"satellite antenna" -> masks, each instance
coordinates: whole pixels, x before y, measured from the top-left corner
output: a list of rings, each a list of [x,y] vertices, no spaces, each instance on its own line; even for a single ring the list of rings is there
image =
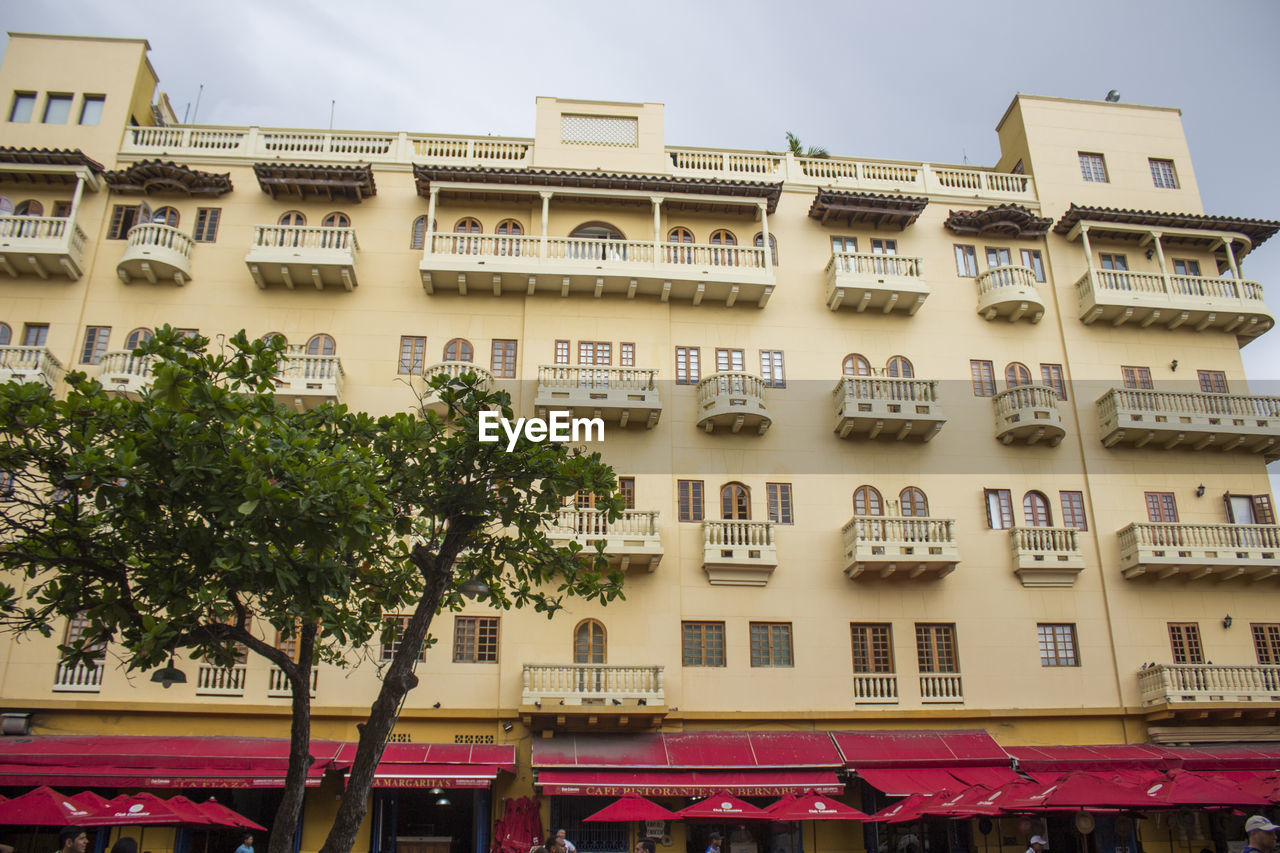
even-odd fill
[[[1120,91],[1113,89],[1106,94],[1105,99],[1106,101],[1112,103],[1116,103],[1120,101]]]

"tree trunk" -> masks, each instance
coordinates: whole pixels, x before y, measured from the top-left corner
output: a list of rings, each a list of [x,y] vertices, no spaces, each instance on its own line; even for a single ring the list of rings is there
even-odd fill
[[[272,823],[268,853],[292,853],[305,793],[307,773],[314,760],[309,750],[310,736],[310,701],[311,677],[317,624],[311,623],[302,625],[299,635],[297,664],[283,669],[288,677],[291,688],[292,715],[288,766],[282,800]]]
[[[430,561],[430,565],[421,567],[425,585],[417,607],[407,623],[400,643],[366,721],[360,729],[359,743],[335,820],[319,853],[349,853],[368,809],[368,798],[375,772],[405,696],[419,682],[413,672],[414,664],[423,646],[431,623],[451,579],[453,563],[465,537],[451,533],[446,539],[446,546]],[[416,546],[415,552],[420,553],[423,546]]]

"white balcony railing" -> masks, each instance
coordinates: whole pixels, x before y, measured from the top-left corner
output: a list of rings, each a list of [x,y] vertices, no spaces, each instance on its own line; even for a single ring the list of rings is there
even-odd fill
[[[104,353],[99,368],[99,380],[106,390],[136,399],[152,382],[151,370],[156,360],[155,356],[135,356],[132,350],[115,350]]]
[[[548,410],[567,410],[576,415],[602,417],[625,427],[634,421],[651,428],[658,422],[662,409],[656,382],[657,369],[653,368],[543,364],[538,366],[537,391],[535,405],[540,416],[545,417]]]
[[[827,283],[827,304],[833,311],[843,306],[852,307],[860,313],[870,308],[886,314],[896,309],[914,315],[929,295],[930,289],[921,277],[921,258],[869,253],[833,252],[825,271]]]
[[[104,667],[100,660],[94,664],[59,662],[56,667],[54,682],[52,689],[56,692],[100,692]]]
[[[70,280],[77,280],[82,273],[86,236],[78,224],[65,217],[22,216],[0,215],[0,269],[15,277],[22,274],[32,273],[46,279],[53,275],[65,274]]]
[[[291,683],[283,670],[274,667],[269,671],[268,678],[267,696],[271,698],[292,698],[292,692]],[[318,683],[318,670],[313,667],[311,671],[310,696],[314,698]]]
[[[471,362],[459,361],[445,361],[427,365],[423,368],[422,377],[427,380],[442,374],[452,379],[457,379],[465,374],[472,373],[476,374],[476,385],[485,395],[493,391],[495,378],[489,369]],[[421,400],[423,412],[433,411],[440,415],[445,415],[447,409],[437,392],[424,388]]]
[[[328,285],[340,285],[350,292],[355,287],[359,248],[354,229],[350,227],[255,225],[253,240],[245,260],[252,276],[261,289],[269,283],[282,283],[291,290],[301,283],[312,283],[319,290]]]
[[[302,347],[291,346],[278,364],[276,377],[278,397],[294,397],[296,406],[312,408],[323,402],[341,402],[344,384],[344,374],[340,360],[336,355],[313,355],[305,353]]]
[[[960,674],[919,674],[919,680],[921,701],[925,704],[940,704],[963,703],[962,678]]]
[[[908,578],[916,578],[928,571],[933,578],[941,578],[952,572],[960,561],[954,519],[911,517],[864,516],[852,517],[842,528],[844,548],[844,570],[852,579],[862,576],[869,571],[884,579],[898,572]]]
[[[1197,330],[1216,329],[1248,337],[1260,335],[1274,325],[1274,318],[1264,302],[1262,285],[1254,281],[1196,276],[1164,275],[1157,272],[1139,272],[1091,269],[1076,282],[1080,319],[1088,325],[1100,319],[1118,326],[1131,321],[1144,327],[1156,324],[1172,329],[1184,326]]]
[[[247,667],[242,664],[227,668],[201,664],[197,673],[196,695],[225,696],[243,696],[247,674]]]
[[[755,428],[759,435],[767,431],[772,422],[764,400],[765,384],[763,378],[744,372],[726,371],[712,374],[702,378],[697,384],[698,406],[698,426],[712,433],[716,427],[729,427],[732,432],[737,433],[744,427]]]
[[[1034,324],[1040,321],[1044,312],[1044,304],[1036,289],[1037,282],[1034,270],[1020,265],[1007,265],[986,270],[977,276],[978,303],[977,312],[986,319],[991,320],[1001,317],[1013,322],[1025,317]]]
[[[1280,666],[1192,664],[1159,664],[1138,672],[1142,706],[1185,703],[1280,703]]]
[[[852,680],[854,704],[897,704],[899,699],[897,674],[889,673],[855,673]]]
[[[195,243],[191,236],[171,226],[153,223],[137,225],[130,229],[126,248],[117,266],[117,273],[125,284],[138,277],[142,277],[154,284],[161,279],[171,279],[180,287],[191,278],[191,264]]]
[[[662,666],[637,666],[598,664],[524,664],[522,675],[522,703],[526,705],[549,700],[562,700],[565,705],[598,704],[606,708],[612,708],[612,699],[622,703],[634,710],[635,705],[640,704],[660,706],[665,704],[664,671]]]
[[[1229,450],[1240,449],[1273,457],[1280,445],[1280,397],[1256,396],[1194,392],[1159,392],[1151,390],[1114,388],[1098,400],[1097,406],[1102,442],[1109,447],[1123,443],[1143,447],[1149,444],[1166,449],[1185,447]]]
[[[59,360],[55,357],[44,346],[0,346],[0,382],[14,381],[19,382],[42,381],[48,388],[55,388],[63,373],[63,368]]]
[[[1084,568],[1084,561],[1079,542],[1079,532],[1076,528],[1032,527],[1016,527],[1010,530],[1010,548],[1015,572],[1025,587],[1064,587],[1074,585],[1075,579]]]
[[[593,555],[596,541],[605,541],[605,551],[613,564],[619,565],[625,570],[634,564],[647,567],[650,572],[656,569],[663,555],[657,511],[626,509],[617,520],[609,521],[606,514],[594,509],[565,508],[559,511],[550,531],[551,539],[562,541],[575,541],[582,545],[587,556]]]
[[[841,437],[892,438],[898,440],[914,439],[928,442],[939,432],[947,420],[938,403],[938,383],[934,380],[900,378],[884,376],[846,376],[839,381],[832,392],[835,412],[835,430]]]
[[[703,567],[713,585],[739,585],[764,586],[778,563],[774,523],[766,521],[732,520],[705,520],[703,524],[704,554]]]
[[[1020,385],[998,393],[992,398],[995,415],[995,432],[997,439],[1007,445],[1016,441],[1034,444],[1042,440],[1053,446],[1057,446],[1066,433],[1056,389],[1041,385]]]
[[[1239,578],[1258,580],[1280,576],[1280,526],[1248,524],[1135,523],[1122,528],[1118,535],[1123,576],[1129,579],[1145,576],[1160,579],[1172,577],[1195,579],[1210,577],[1216,580]]]

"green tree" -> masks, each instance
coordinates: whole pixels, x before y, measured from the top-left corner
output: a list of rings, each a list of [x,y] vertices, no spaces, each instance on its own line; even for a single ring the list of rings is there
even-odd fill
[[[789,131],[785,133],[788,144],[788,149],[791,154],[796,157],[817,158],[827,158],[830,156],[828,150],[820,146],[809,146],[807,149],[803,147],[799,138]]]

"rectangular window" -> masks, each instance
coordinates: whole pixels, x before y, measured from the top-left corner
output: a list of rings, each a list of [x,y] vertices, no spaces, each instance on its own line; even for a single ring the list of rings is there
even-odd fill
[[[635,360],[635,343],[623,342],[619,346],[619,365],[623,367],[634,367],[636,363]]]
[[[1127,258],[1125,255],[1117,253],[1104,253],[1099,253],[1100,264],[1103,270],[1122,271],[1128,271]]]
[[[635,481],[634,477],[619,477],[617,481],[618,483],[618,492],[622,496],[625,509],[635,509]]]
[[[33,347],[46,346],[49,329],[49,324],[25,324],[23,335],[23,346]]]
[[[1199,261],[1192,259],[1175,259],[1173,261],[1175,271],[1175,275],[1201,277],[1201,270]]]
[[[70,115],[72,100],[72,95],[66,94],[48,94],[46,104],[43,115],[42,122],[48,124],[66,124]]]
[[[1037,628],[1041,663],[1043,667],[1075,667],[1080,665],[1077,649],[1075,624],[1039,624]]]
[[[785,377],[782,351],[760,351],[762,380],[765,387],[780,388],[785,387]]]
[[[111,327],[101,326],[90,326],[86,328],[86,333],[81,355],[80,363],[94,365],[99,364],[107,348]]]
[[[678,480],[678,520],[682,522],[701,522],[704,517],[704,483],[700,480]]]
[[[857,253],[857,238],[852,236],[832,236],[831,241],[833,253]]]
[[[791,623],[750,623],[751,667],[793,667]]]
[[[68,619],[63,645],[72,646],[84,639],[90,626],[89,621],[85,613],[81,612]],[[89,647],[91,651],[105,652],[105,644],[99,643]]]
[[[491,370],[496,378],[514,378],[516,374],[516,364],[517,342],[513,340],[493,340],[492,345]]]
[[[1178,517],[1174,493],[1156,492],[1146,492],[1144,495],[1150,523],[1178,523]]]
[[[985,247],[985,256],[988,269],[992,269],[1011,265],[1011,252],[1009,248],[1005,247],[988,247]]]
[[[1198,624],[1190,621],[1190,623],[1168,623],[1168,628],[1174,664],[1204,664],[1205,661]]]
[[[1021,175],[1025,173],[1025,168],[1023,160],[1019,159],[1014,165],[1011,170],[1011,173],[1014,174]]]
[[[1098,153],[1078,152],[1079,161],[1083,179],[1087,182],[1108,182],[1108,178],[1103,155]]]
[[[897,247],[895,239],[874,238],[871,240],[872,254],[878,254],[897,255]]]
[[[568,365],[570,362],[570,342],[567,340],[556,340],[554,344],[554,363],[560,365]]]
[[[52,216],[56,218],[69,218],[71,211],[71,201],[60,200],[54,203]]]
[[[1084,508],[1082,491],[1060,491],[1062,517],[1064,526],[1084,531],[1088,530]]]
[[[277,629],[276,633],[274,647],[283,652],[292,660],[296,663],[298,660],[298,650],[299,638],[295,622],[295,628],[287,637],[284,631]]]
[[[1040,250],[1034,250],[1022,249],[1020,253],[1022,265],[1031,269],[1037,282],[1046,282],[1046,277],[1043,262],[1042,254]]]
[[[15,92],[10,111],[8,121],[18,123],[26,123],[31,121],[36,101],[36,93]]]
[[[114,205],[106,238],[113,240],[122,240],[126,238],[129,231],[135,223],[138,212],[138,205]]]
[[[611,342],[579,341],[578,348],[578,364],[583,365],[612,365],[612,346]]]
[[[1153,385],[1150,368],[1145,366],[1122,366],[1121,368],[1124,387],[1131,389],[1149,390],[1153,389]]]
[[[384,662],[391,661],[399,649],[402,641],[405,629],[410,618],[410,615],[392,615],[384,617],[384,624],[391,632],[389,636],[385,635],[381,647],[380,660]],[[420,651],[418,657],[419,661],[425,660],[425,642],[424,649]]]
[[[1004,489],[984,489],[988,525],[990,529],[1011,529],[1014,525],[1014,520],[1010,490]]]
[[[483,617],[455,616],[454,652],[453,661],[457,663],[498,663],[498,617]]]
[[[676,384],[697,384],[700,378],[700,347],[685,347],[677,346],[675,350],[676,370]]]
[[[1160,188],[1175,189],[1179,188],[1176,172],[1173,161],[1168,159],[1149,158],[1149,165],[1155,187]]]
[[[736,371],[741,372],[745,370],[744,350],[735,348],[716,348],[716,372]]]
[[[200,331],[196,328],[175,328],[174,331],[183,337],[188,338],[198,337]]]
[[[1275,523],[1274,510],[1269,493],[1255,495],[1226,493],[1224,497],[1225,506],[1228,522],[1232,524],[1256,525],[1271,525]]]
[[[970,360],[973,395],[980,397],[993,397],[996,392],[993,365],[992,361],[982,360]]]
[[[193,236],[193,241],[210,243],[215,242],[220,220],[220,208],[198,208]]]
[[[1228,393],[1228,386],[1224,371],[1197,370],[1197,374],[1199,382],[1200,390],[1205,393],[1213,393],[1224,394]]]
[[[1264,666],[1271,666],[1280,665],[1280,623],[1252,623],[1251,628],[1258,664]]]
[[[891,626],[887,623],[851,623],[853,662],[853,672],[860,674],[889,674],[895,672],[891,639]]]
[[[972,245],[955,244],[954,248],[958,277],[977,277],[976,248]]]
[[[83,101],[79,119],[79,125],[98,125],[101,119],[105,100],[105,95],[85,95]]]
[[[400,336],[400,352],[398,370],[398,374],[419,374],[423,369],[424,363],[426,336]]]
[[[722,667],[726,666],[725,657],[725,627],[723,622],[682,622],[683,665],[688,666]]]
[[[1067,400],[1067,395],[1062,366],[1059,364],[1040,364],[1043,384],[1054,389],[1059,400]]]
[[[921,674],[935,673],[959,673],[954,624],[936,624],[918,623],[915,625],[919,668]]]
[[[769,521],[780,524],[794,524],[793,513],[792,488],[791,483],[766,483]]]

